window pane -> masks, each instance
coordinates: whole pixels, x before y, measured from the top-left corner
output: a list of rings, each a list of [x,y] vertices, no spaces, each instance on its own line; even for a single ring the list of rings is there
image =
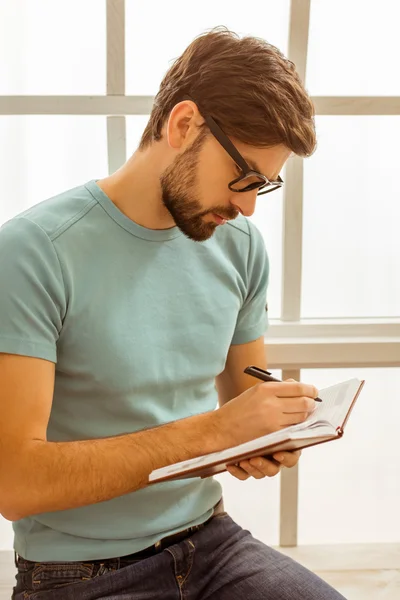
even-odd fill
[[[300,462],[299,517],[299,544],[370,543],[387,543],[398,542],[400,538],[400,521],[397,517],[400,492],[400,482],[398,460],[398,424],[400,420],[400,406],[397,392],[400,388],[400,368],[362,369],[302,370],[302,381],[315,384],[319,389],[353,377],[366,380],[364,388],[354,407],[342,439],[304,450]]]
[[[137,149],[142,135],[147,124],[149,119],[149,115],[136,115],[132,116],[126,116],[126,123],[127,157],[131,156]]]
[[[0,120],[0,164],[6,164],[7,168],[3,170],[0,180],[0,223],[4,222],[16,214],[49,197],[93,179],[101,178],[107,175],[107,153],[106,118],[101,116],[2,116]]]
[[[268,294],[268,306],[269,318],[276,319],[280,318],[281,314],[281,308],[282,266],[282,232],[283,222],[282,218],[283,214],[283,190],[279,189],[257,198],[256,210],[253,216],[249,218],[258,228],[263,236],[268,253],[270,265],[270,274]],[[285,174],[284,170],[281,175],[285,181]]]
[[[282,253],[282,221],[283,191],[279,189],[258,198],[254,215],[250,218],[260,230],[263,236],[268,253],[270,262],[270,279],[268,295],[269,318],[279,318],[281,313]],[[143,132],[149,119],[148,115],[144,116],[130,116],[126,118],[127,142],[127,155],[129,156],[136,150]],[[285,178],[285,173],[283,172],[281,177]]]
[[[304,161],[304,211],[302,317],[390,317],[400,315],[400,238],[398,228],[400,214],[397,141],[400,135],[400,117],[368,116],[317,117],[318,148],[314,156]]]
[[[106,90],[106,4],[97,0],[70,0],[66,3],[62,0],[14,0],[0,3],[0,94],[13,95],[47,95],[104,94]]]
[[[380,0],[380,2],[367,2],[363,0],[327,0],[321,1],[313,0],[311,4],[310,27],[306,82],[309,92],[314,95],[400,95],[400,79],[398,75],[398,59],[400,52],[400,39],[398,28],[400,17],[400,3],[396,0]]]
[[[189,18],[189,6],[186,0],[175,0],[157,3],[157,15],[154,19],[155,4],[148,2],[138,2],[134,0],[126,0],[126,76],[127,94],[152,95],[156,93],[162,78],[173,62],[185,49],[194,38],[206,30],[222,24],[239,34],[249,34],[264,38],[286,53],[289,18],[289,0],[255,0],[248,6],[241,3],[233,3],[229,0],[203,0],[195,18]]]

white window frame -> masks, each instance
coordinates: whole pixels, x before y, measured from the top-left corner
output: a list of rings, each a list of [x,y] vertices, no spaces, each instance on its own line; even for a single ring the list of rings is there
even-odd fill
[[[400,318],[386,319],[347,319],[301,320],[301,313],[303,197],[303,160],[296,157],[287,164],[284,203],[283,244],[282,316],[280,320],[273,320],[265,340],[270,368],[283,369],[282,377],[300,379],[300,368],[387,367],[400,367]],[[125,0],[107,0],[107,94],[99,96],[0,96],[0,115],[107,115],[107,141],[109,174],[120,167],[126,160],[126,115],[148,115],[151,111],[153,96],[125,96]],[[400,115],[400,97],[320,97],[313,97],[317,115]],[[301,78],[305,79],[309,30],[310,0],[291,0],[288,56],[296,65]],[[298,482],[298,468],[283,471],[281,479],[280,546],[297,546]]]

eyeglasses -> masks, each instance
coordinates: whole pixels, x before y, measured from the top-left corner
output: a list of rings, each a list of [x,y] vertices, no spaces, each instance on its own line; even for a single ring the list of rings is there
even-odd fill
[[[250,168],[250,167],[234,145],[212,117],[201,113],[212,134],[237,165],[241,171],[241,175],[228,184],[229,189],[234,192],[247,192],[258,188],[257,195],[262,195],[273,191],[282,187],[284,183],[280,176],[275,180],[270,180],[264,175]],[[196,102],[187,95],[184,99]]]

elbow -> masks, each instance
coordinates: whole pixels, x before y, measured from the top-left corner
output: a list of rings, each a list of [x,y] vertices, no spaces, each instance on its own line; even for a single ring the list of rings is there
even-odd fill
[[[4,519],[12,522],[20,520],[30,515],[30,507],[33,490],[28,488],[20,467],[19,461],[13,460],[7,460],[2,463],[0,461],[0,513]],[[14,460],[17,454],[14,451]],[[12,454],[9,451],[8,455]]]
[[[15,486],[1,482],[0,487],[0,514],[7,520],[13,522],[29,516],[25,507],[22,506],[23,495],[15,491],[14,493],[10,493],[10,489],[12,490]]]
[[[11,522],[17,521],[29,515],[24,514],[20,509],[16,502],[8,502],[7,504],[0,500],[0,513],[3,518]]]
[[[1,509],[0,512],[1,516],[6,520],[13,522],[17,521],[25,517],[23,516],[25,515],[21,515],[15,511],[10,511]]]
[[[30,516],[29,507],[22,505],[21,500],[14,496],[14,498],[0,498],[0,514],[7,520],[13,522]]]

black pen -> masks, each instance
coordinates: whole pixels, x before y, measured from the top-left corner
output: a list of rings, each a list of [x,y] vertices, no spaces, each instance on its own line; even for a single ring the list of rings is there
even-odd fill
[[[271,373],[258,367],[254,366],[250,366],[244,369],[244,374],[245,373],[266,382],[283,382],[280,380],[272,377]],[[322,402],[322,400],[318,397],[314,399],[317,402]]]

